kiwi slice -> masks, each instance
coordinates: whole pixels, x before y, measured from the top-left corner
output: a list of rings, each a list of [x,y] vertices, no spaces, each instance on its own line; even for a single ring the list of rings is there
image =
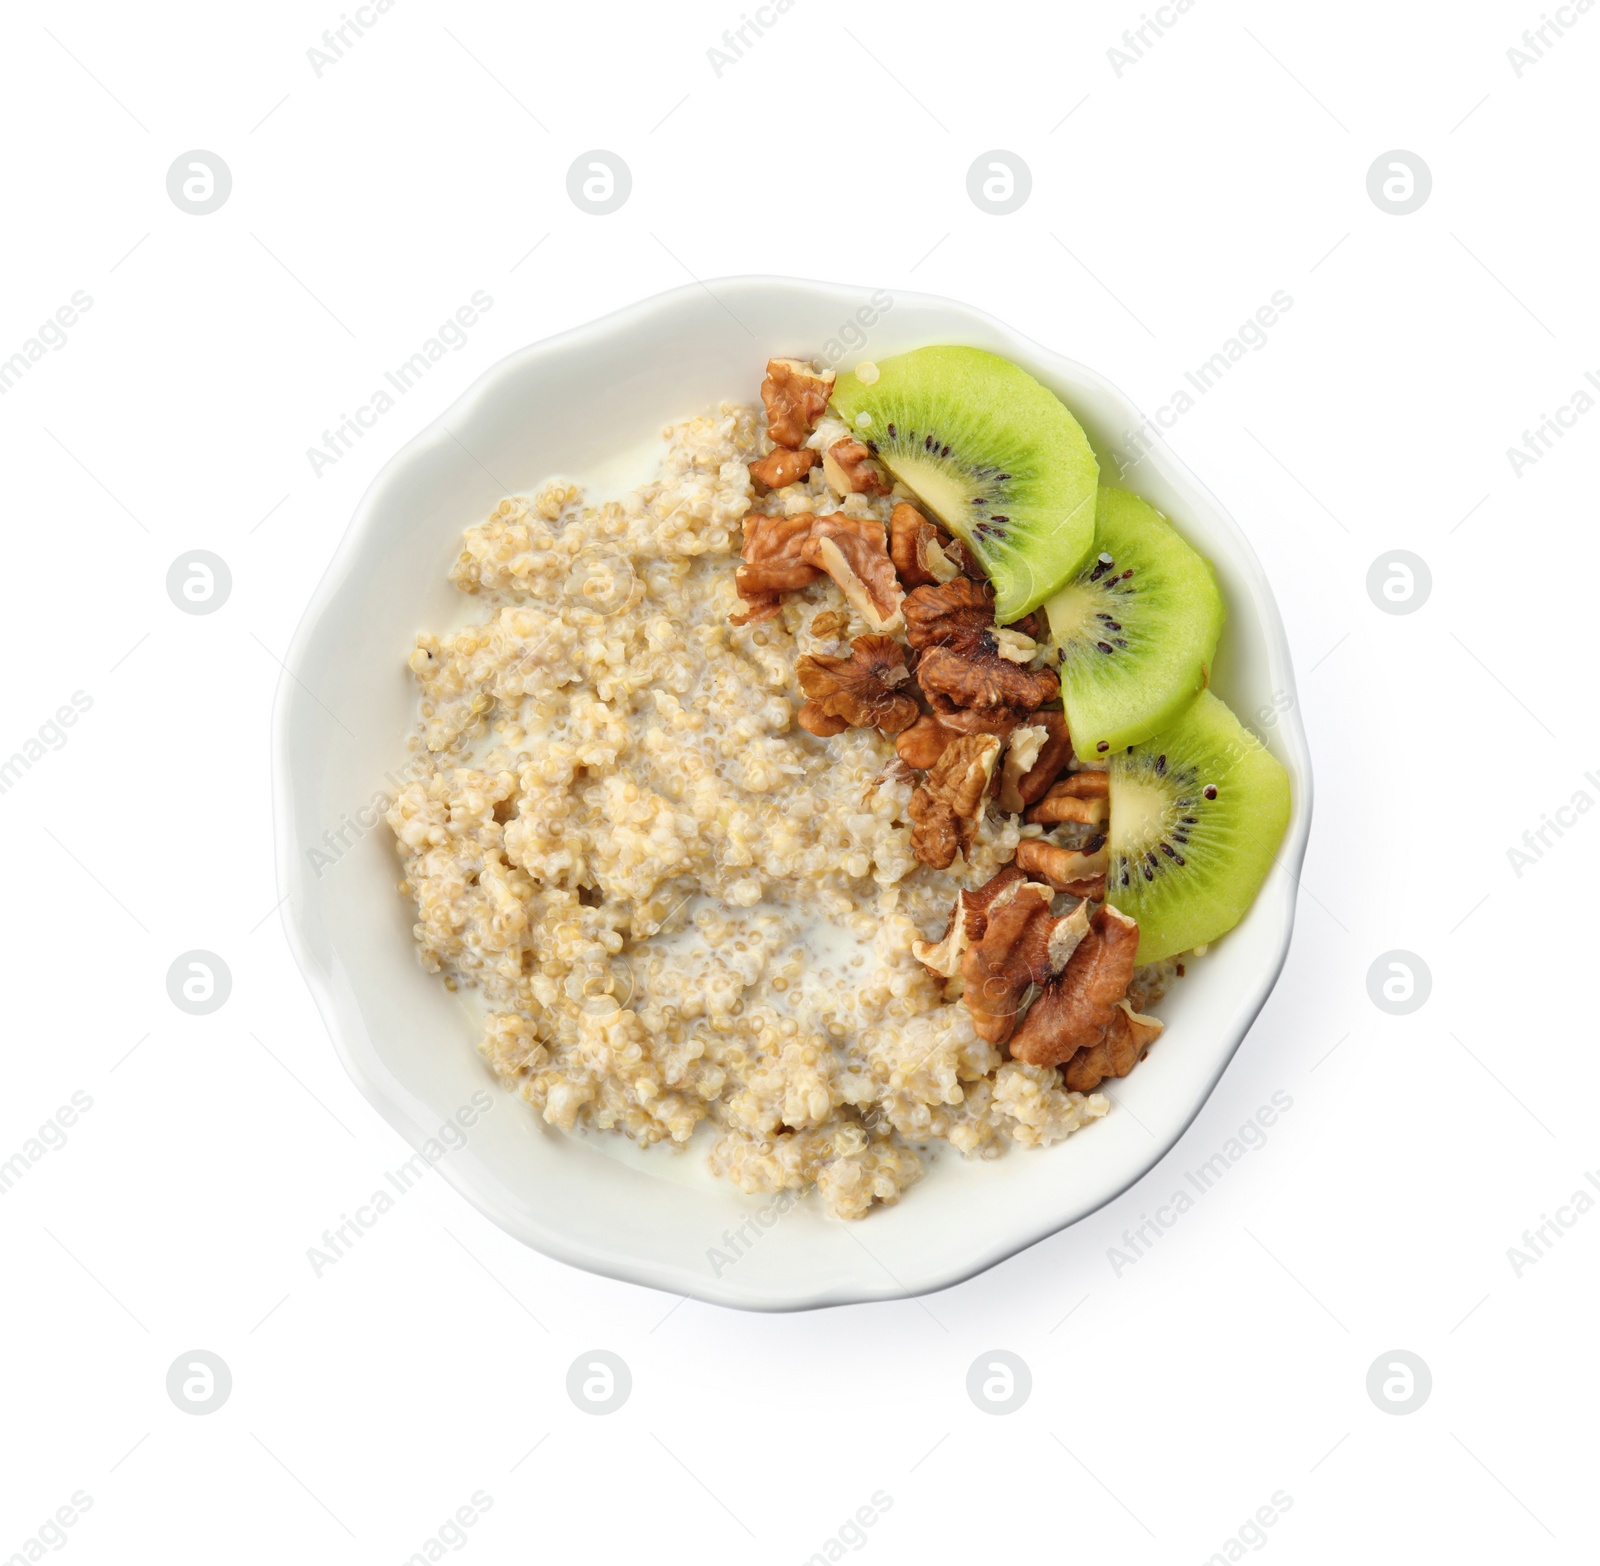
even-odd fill
[[[966,347],[928,347],[860,366],[836,379],[833,407],[855,434],[977,557],[996,592],[996,620],[1004,626],[1037,606],[1085,563],[1092,548],[1098,466],[1088,441],[1074,417],[1053,393],[1017,366],[991,353]]]
[[[1286,828],[1291,804],[1287,771],[1209,690],[1201,692],[1167,729],[1146,742],[1126,748],[1109,759],[1110,834],[1106,900],[1139,924],[1138,963],[1154,962],[1211,941],[1233,927],[1250,906],[1274,858]]]
[[[1057,650],[1067,724],[1077,754],[1091,760],[1150,737],[1170,724],[1205,684],[1224,619],[1223,603],[1209,565],[1152,506],[1130,492],[1103,486],[1099,489],[1095,525],[1095,554],[1088,566],[1046,602],[1046,609]]]

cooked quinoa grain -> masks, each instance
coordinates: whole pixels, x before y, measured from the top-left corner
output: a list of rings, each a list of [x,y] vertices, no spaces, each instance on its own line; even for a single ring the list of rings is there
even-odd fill
[[[421,695],[412,777],[389,808],[423,965],[453,986],[478,990],[489,1011],[479,1051],[554,1127],[617,1130],[642,1143],[685,1143],[704,1127],[713,1168],[750,1194],[815,1187],[831,1213],[857,1218],[917,1180],[927,1146],[947,1141],[968,1156],[996,1156],[1008,1142],[1047,1146],[1107,1111],[1106,1098],[1064,1091],[1058,1071],[1004,1060],[911,952],[913,941],[940,936],[958,886],[979,884],[1012,860],[1020,828],[991,811],[965,864],[934,872],[912,857],[907,811],[912,787],[897,775],[892,742],[865,728],[820,741],[796,726],[798,655],[840,651],[866,628],[830,579],[788,597],[778,617],[737,628],[734,571],[752,493],[747,464],[764,449],[758,410],[729,405],[669,429],[659,476],[621,502],[587,506],[577,486],[552,482],[531,499],[508,499],[467,534],[451,580],[483,603],[483,620],[447,636],[420,635],[410,661]],[[818,471],[762,501],[769,512],[834,511],[887,518],[891,501],[853,494],[841,507]]]

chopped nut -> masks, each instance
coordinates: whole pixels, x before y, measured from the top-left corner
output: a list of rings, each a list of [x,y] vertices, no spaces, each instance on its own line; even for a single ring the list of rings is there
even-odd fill
[[[1029,663],[1038,649],[1038,643],[1032,638],[1018,631],[1008,628],[999,628],[994,633],[996,639],[999,655],[1009,661],[1021,664]]]
[[[987,583],[988,573],[963,539],[954,539],[951,545],[951,551],[956,561],[961,575],[975,581]]]
[[[1127,1000],[1121,1000],[1101,1042],[1077,1051],[1063,1068],[1064,1085],[1070,1091],[1087,1093],[1097,1088],[1106,1077],[1125,1078],[1164,1029],[1160,1019],[1136,1012]]]
[[[899,738],[898,746],[902,760],[912,767],[920,768],[931,767],[952,740],[963,735],[989,734],[1004,742],[1033,715],[1007,708],[969,710],[958,708],[942,695],[931,698],[933,712],[925,715]]]
[[[830,413],[821,418],[816,427],[806,439],[806,446],[817,451],[819,462],[827,448],[841,440],[855,438],[852,427]]]
[[[833,657],[817,654],[804,655],[797,661],[797,679],[808,698],[797,715],[801,727],[820,737],[839,732],[844,727],[875,727],[885,735],[898,734],[916,722],[919,708],[910,696],[894,689],[909,679],[903,646],[890,638],[873,635],[855,639],[849,657]]]
[[[804,478],[817,461],[817,452],[807,449],[791,450],[778,446],[764,457],[748,464],[753,479],[768,488],[781,488]]]
[[[1013,1032],[1024,996],[1030,985],[1045,985],[1061,972],[1089,930],[1089,918],[1082,904],[1065,918],[1055,918],[1050,911],[1052,896],[1049,888],[1025,881],[1007,901],[989,910],[982,934],[962,956],[963,997],[978,1035],[991,1043],[1002,1044]]]
[[[922,568],[941,584],[952,580],[960,574],[959,567],[951,558],[948,549],[950,541],[935,530],[928,535],[920,537],[917,545],[918,557]]]
[[[1049,942],[1055,921],[1050,913],[1051,892],[1047,888],[1025,880],[987,916],[982,936],[961,955],[962,996],[978,1036],[993,1044],[1003,1043],[1014,1029],[1022,998],[1034,980],[1032,971],[1047,961]]]
[[[1108,776],[1105,772],[1083,771],[1068,776],[1055,783],[1029,808],[1026,817],[1027,822],[1048,825],[1064,822],[1097,825],[1107,822],[1109,811],[1108,797],[1109,787]]]
[[[1020,725],[1029,721],[1031,714],[1025,710],[1006,707],[967,709],[959,707],[942,693],[929,694],[928,700],[934,715],[943,726],[957,734],[991,734],[1003,741]]]
[[[938,646],[946,646],[962,653],[975,648],[984,636],[994,631],[993,594],[987,583],[959,577],[939,586],[923,585],[908,593],[904,608],[908,641],[917,650]]]
[[[931,697],[942,694],[956,706],[970,708],[1012,707],[1028,713],[1059,695],[1059,681],[1054,671],[1027,669],[1002,657],[993,616],[993,593],[988,584],[957,577],[941,587],[921,586],[906,596],[903,608],[908,639],[920,654],[916,672],[920,687]]]
[[[1020,814],[1025,807],[1019,789],[1021,779],[1035,766],[1039,753],[1050,737],[1048,731],[1042,723],[1019,727],[1013,731],[1006,749],[998,798],[1000,809],[1013,814]]]
[[[755,594],[744,600],[744,611],[730,615],[730,623],[740,627],[775,617],[781,612],[781,596],[776,594]]]
[[[890,519],[890,550],[892,559],[904,587],[909,590],[918,586],[947,582],[959,574],[958,567],[946,552],[938,531],[916,507],[907,502],[900,502],[895,506]]]
[[[916,942],[912,944],[912,955],[938,976],[953,978],[959,974],[962,955],[971,943],[983,940],[989,914],[997,907],[1010,900],[1027,880],[1022,871],[1013,865],[1005,867],[980,888],[958,892],[946,930],[938,943]]]
[[[976,834],[986,794],[1000,750],[1000,740],[988,735],[961,736],[949,745],[912,795],[908,811],[913,824],[912,849],[917,858],[934,869],[948,869],[958,849],[966,852]]]
[[[801,547],[810,536],[815,517],[809,512],[788,518],[752,512],[743,519],[742,564],[737,568],[736,581],[740,595],[754,605],[773,595],[802,588],[819,579],[821,572],[802,558]]]
[[[820,517],[807,511],[793,516],[749,515],[743,521],[744,539],[736,580],[740,596],[748,602],[746,612],[733,620],[737,625],[774,614],[775,595],[804,588],[827,574],[834,578],[850,603],[873,631],[888,632],[900,628],[902,594],[887,552],[883,524],[872,517],[852,518],[840,512]]]
[[[857,493],[885,496],[893,490],[893,483],[874,460],[868,448],[856,439],[844,439],[836,442],[828,448],[823,458],[823,470],[826,481],[841,496]]]
[[[842,513],[812,519],[810,535],[801,546],[801,558],[832,576],[851,606],[874,632],[885,633],[901,629],[903,596],[887,551],[882,523],[872,518],[851,518]]]
[[[1042,838],[1020,840],[1014,860],[1020,869],[1045,879],[1055,890],[1090,900],[1103,900],[1110,855],[1102,839],[1093,851],[1077,851],[1050,843]]]
[[[799,449],[826,409],[836,379],[833,372],[817,373],[808,362],[796,359],[774,358],[768,361],[766,377],[761,384],[760,393],[766,409],[769,436],[777,446]]]
[[[1022,806],[1032,806],[1052,786],[1072,757],[1072,747],[1064,713],[1047,708],[1034,716],[1034,721],[1047,729],[1047,739],[1039,751],[1033,766],[1019,782],[1017,790]]]
[[[919,770],[929,769],[937,762],[949,745],[957,736],[955,731],[947,727],[935,716],[924,715],[898,736],[896,745],[897,755],[906,766]]]
[[[1030,712],[1059,695],[1058,677],[1052,670],[1028,670],[1001,657],[992,636],[971,653],[960,654],[945,646],[934,646],[921,653],[917,667],[918,682],[928,695],[942,694],[959,706],[974,708],[1012,707]]]
[[[828,738],[843,732],[853,725],[842,715],[832,715],[808,700],[802,706],[797,716],[797,720],[801,727],[818,738]]]
[[[1111,1025],[1132,978],[1139,936],[1137,923],[1110,905],[1102,905],[1090,921],[1088,935],[1076,948],[1061,973],[1045,983],[1011,1042],[1012,1058],[1034,1065],[1058,1065],[1070,1060],[1077,1051],[1100,1043]],[[1081,903],[1079,913],[1090,905]]]
[[[811,634],[818,639],[833,639],[838,637],[848,628],[848,615],[837,610],[823,610],[814,615],[809,627]]]

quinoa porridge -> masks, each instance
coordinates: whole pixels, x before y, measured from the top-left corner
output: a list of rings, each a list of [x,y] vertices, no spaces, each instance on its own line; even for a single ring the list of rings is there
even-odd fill
[[[421,694],[411,777],[389,808],[422,963],[452,988],[473,989],[488,1012],[478,1048],[497,1074],[555,1127],[618,1131],[642,1144],[697,1142],[715,1171],[749,1194],[813,1188],[833,1215],[857,1219],[917,1181],[930,1150],[947,1143],[970,1157],[1053,1144],[1109,1110],[1103,1094],[1073,1089],[1058,1064],[1019,1059],[962,993],[960,951],[979,937],[956,894],[1015,878],[1031,851],[1048,884],[1022,883],[1041,898],[1046,934],[1074,922],[1048,913],[1053,894],[1074,886],[1080,940],[1092,905],[1083,885],[1051,879],[1042,827],[982,799],[952,826],[951,857],[926,850],[928,810],[913,801],[933,774],[907,763],[906,732],[831,716],[808,698],[822,668],[890,623],[859,584],[823,568],[785,577],[782,591],[740,593],[756,533],[828,512],[836,528],[886,539],[905,494],[884,483],[836,492],[849,430],[825,418],[808,420],[805,445],[773,445],[759,407],[727,404],[669,428],[658,476],[621,501],[590,505],[577,485],[555,481],[468,529],[450,578],[482,606],[478,622],[446,636],[420,634],[409,662]],[[1041,723],[1011,728],[1007,763],[984,735],[980,795],[1017,789],[1054,731]],[[1074,762],[1079,788],[1058,854],[1094,859],[1094,772]],[[1160,1025],[1140,1016],[1176,971],[1171,960],[1122,978],[1123,1013],[1150,1027],[1138,1035],[1140,1055]],[[829,449],[829,469],[803,453]]]

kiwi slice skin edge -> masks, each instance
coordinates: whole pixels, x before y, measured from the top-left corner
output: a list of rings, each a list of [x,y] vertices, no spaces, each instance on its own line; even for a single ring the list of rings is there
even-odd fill
[[[1053,393],[1017,365],[984,350],[955,346],[922,348],[877,361],[864,381],[855,370],[838,375],[832,406],[851,431],[947,527],[971,549],[995,588],[997,622],[1005,625],[1031,611],[1079,570],[1091,554],[1099,468],[1088,439],[1072,414]]]
[[[1226,613],[1211,567],[1160,513],[1142,499],[1124,490],[1102,486],[1098,497],[1094,556],[1088,566],[1046,602],[1068,723],[1077,753],[1091,761],[1156,734],[1174,720],[1207,682]]]
[[[1250,907],[1275,858],[1290,817],[1290,789],[1287,771],[1212,692],[1202,690],[1174,723],[1144,743],[1126,748],[1109,759],[1110,853],[1106,900],[1140,925],[1139,964],[1158,961],[1212,941],[1234,927]]]

